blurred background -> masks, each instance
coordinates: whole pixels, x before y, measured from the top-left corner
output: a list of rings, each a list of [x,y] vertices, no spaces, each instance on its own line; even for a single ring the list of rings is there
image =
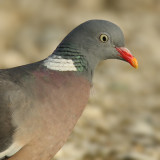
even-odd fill
[[[122,29],[124,33],[126,41],[126,46],[135,56],[139,62],[139,69],[136,70],[126,63],[116,60],[110,60],[100,63],[95,72],[94,81],[94,86],[91,92],[89,103],[70,137],[64,147],[59,151],[54,160],[160,160],[160,66],[160,0],[66,0],[13,0],[0,0],[0,68],[7,68],[25,64],[43,59],[52,53],[55,48],[68,32],[81,23],[90,19],[103,19],[111,21],[119,25]]]

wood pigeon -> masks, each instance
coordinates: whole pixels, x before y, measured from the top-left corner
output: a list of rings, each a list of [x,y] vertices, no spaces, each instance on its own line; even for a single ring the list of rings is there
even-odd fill
[[[34,63],[8,69],[1,69],[0,72],[0,159],[19,160],[51,160],[56,153],[63,145],[67,139],[85,107],[89,97],[90,89],[92,85],[92,79],[95,67],[101,60],[112,59],[117,59],[129,62],[133,67],[137,68],[138,66],[137,60],[132,55],[129,50],[124,47],[124,37],[120,28],[111,22],[103,20],[90,20],[82,24],[81,24],[69,33],[62,41],[51,55],[45,59]]]

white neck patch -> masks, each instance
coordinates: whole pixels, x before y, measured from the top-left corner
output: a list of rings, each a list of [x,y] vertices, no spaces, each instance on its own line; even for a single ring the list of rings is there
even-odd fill
[[[10,147],[5,150],[6,151],[0,152],[0,159],[6,157],[4,156],[9,156],[9,157],[13,155],[20,150],[20,149],[24,146],[16,142],[15,142],[10,146],[8,146]]]
[[[46,60],[45,59],[43,65],[47,67],[47,68],[51,70],[64,71],[77,71],[77,68],[76,68],[72,59],[65,59],[60,56],[56,55],[52,54],[54,55],[49,56]]]

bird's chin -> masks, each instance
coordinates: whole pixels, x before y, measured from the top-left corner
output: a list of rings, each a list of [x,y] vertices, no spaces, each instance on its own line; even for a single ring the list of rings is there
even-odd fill
[[[138,68],[138,61],[137,60],[131,53],[127,48],[123,47],[116,47],[116,51],[117,50],[119,54],[119,58],[122,60],[126,61],[127,62],[135,68]]]

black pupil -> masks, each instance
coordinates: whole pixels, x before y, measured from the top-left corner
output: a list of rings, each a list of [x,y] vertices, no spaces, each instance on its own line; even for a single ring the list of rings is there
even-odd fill
[[[103,36],[102,39],[104,41],[106,41],[107,40],[105,36]]]

